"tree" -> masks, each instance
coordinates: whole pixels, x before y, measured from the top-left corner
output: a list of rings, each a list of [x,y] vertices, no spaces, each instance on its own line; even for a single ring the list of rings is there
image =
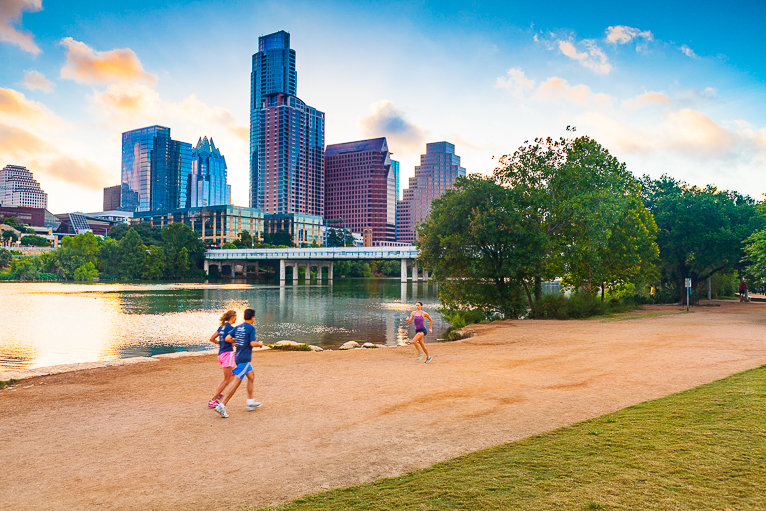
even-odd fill
[[[113,238],[107,237],[99,242],[98,259],[98,269],[105,275],[116,277],[121,273],[122,253],[120,242]]]
[[[24,257],[22,258],[15,258],[12,263],[11,268],[11,272],[17,274],[19,279],[23,281],[39,280],[41,272],[40,263],[40,258],[36,257]]]
[[[326,238],[326,247],[341,247],[348,246],[352,247],[356,244],[354,238],[350,230],[346,229],[328,228]]]
[[[164,248],[154,245],[150,245],[146,251],[146,255],[145,259],[144,268],[142,272],[142,278],[149,280],[158,280],[164,277],[167,269],[167,263]]]
[[[239,233],[238,239],[234,240],[233,244],[237,248],[253,248],[253,239],[251,235],[248,231],[243,231]]]
[[[205,247],[198,234],[191,227],[181,223],[172,223],[162,229],[162,238],[167,259],[168,268],[171,272],[172,278],[186,278],[192,275],[201,264],[204,257]],[[185,255],[181,255],[181,251],[185,251]],[[185,259],[185,265],[182,263]],[[181,270],[182,267],[186,269]]]
[[[4,248],[0,248],[0,270],[1,270],[10,266],[12,260],[12,256],[10,251]]]
[[[147,247],[143,244],[139,235],[135,229],[129,229],[125,236],[120,240],[121,260],[121,277],[128,280],[140,279],[146,266],[147,252]]]
[[[96,265],[97,261],[99,241],[90,231],[79,235],[64,237],[60,248],[51,253],[50,263],[63,278],[70,280],[74,277],[74,272],[79,268],[90,262]]]
[[[41,236],[35,235],[23,235],[20,241],[22,246],[50,247],[50,240]]]
[[[545,253],[546,239],[534,214],[535,206],[527,190],[503,187],[490,178],[472,176],[457,180],[454,187],[432,203],[430,214],[418,229],[417,245],[420,250],[419,258],[423,267],[432,269],[434,278],[439,285],[439,296],[446,309],[481,309],[488,312],[499,312],[506,317],[519,317],[526,312],[527,302],[532,303],[536,276],[540,273]]]
[[[279,246],[284,246],[293,247],[293,242],[292,235],[288,231],[280,230],[273,233],[265,233],[263,237],[264,237],[264,244]]]
[[[98,272],[95,266],[92,262],[89,262],[75,270],[74,275],[74,280],[79,281],[92,281],[98,277]]]
[[[19,236],[18,235],[15,231],[8,229],[2,231],[2,235],[1,235],[4,242],[9,243],[14,243],[19,240]]]
[[[744,269],[747,263],[742,261],[746,255],[743,244],[752,234],[765,226],[764,218],[758,214],[753,199],[730,191],[721,191],[710,185],[700,188],[664,175],[655,181],[645,175],[641,181],[643,188],[643,201],[652,213],[658,226],[657,242],[660,252],[661,284],[682,300],[685,293],[684,278],[692,278],[692,288],[717,273]]]
[[[238,248],[236,244],[232,243],[225,243],[220,247],[223,249],[236,249]]]
[[[131,229],[135,230],[141,239],[143,244],[148,245],[157,245],[159,246],[163,244],[162,230],[161,228],[152,226],[150,222],[138,222],[130,225],[124,224],[120,224],[115,226],[109,231],[108,236],[117,240],[121,240],[127,233]]]

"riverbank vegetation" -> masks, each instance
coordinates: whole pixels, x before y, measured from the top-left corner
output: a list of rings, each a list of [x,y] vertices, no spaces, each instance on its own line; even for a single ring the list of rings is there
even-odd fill
[[[578,317],[630,308],[646,301],[679,301],[685,291],[684,278],[691,278],[693,292],[701,295],[709,277],[714,287],[711,294],[728,293],[737,275],[746,274],[748,265],[759,249],[766,259],[766,236],[749,238],[766,226],[764,216],[752,198],[709,186],[703,189],[663,176],[657,180],[634,177],[625,166],[589,136],[558,139],[539,139],[524,144],[514,154],[502,157],[492,177],[474,176],[458,179],[454,187],[432,203],[430,215],[419,225],[417,242],[422,266],[432,270],[445,314],[452,315],[459,311],[480,310],[490,317]],[[545,298],[541,283],[558,278],[570,297]],[[753,248],[746,252],[744,243],[749,239]]]
[[[716,382],[533,437],[472,453],[397,477],[305,497],[275,509],[286,511],[330,509],[364,510],[383,509],[456,509],[489,510],[502,509],[557,510],[609,509],[620,510],[647,509],[760,509],[763,504],[762,488],[766,485],[766,410],[761,404],[766,397],[766,365]]]

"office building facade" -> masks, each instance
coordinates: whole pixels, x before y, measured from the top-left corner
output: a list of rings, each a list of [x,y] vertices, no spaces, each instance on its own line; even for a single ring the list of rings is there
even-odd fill
[[[343,227],[357,233],[364,233],[366,228],[370,228],[370,242],[395,241],[396,192],[395,179],[386,138],[382,138],[330,145],[325,149],[325,219],[330,220],[343,220]]]
[[[250,205],[264,210],[265,214],[301,214],[319,216],[324,215],[324,113],[307,105],[297,97],[297,79],[295,51],[290,48],[290,38],[288,33],[281,31],[259,38],[259,52],[253,55],[251,79],[250,172]]]
[[[442,195],[446,190],[452,187],[456,179],[466,175],[466,169],[460,166],[460,157],[455,154],[455,146],[447,141],[427,143],[426,154],[420,156],[420,165],[415,167],[415,175],[409,179],[409,187],[403,191],[403,199],[397,202],[396,216],[397,220],[397,241],[411,243],[415,241],[415,227],[429,214],[431,202]]]
[[[121,185],[115,185],[117,186],[106,187],[104,188],[103,201],[103,211],[112,211],[119,210],[121,205]]]
[[[199,207],[230,204],[231,188],[227,183],[227,167],[225,158],[215,146],[213,140],[205,137],[199,139],[198,144],[192,149],[191,158],[191,169],[188,186],[186,207]]]
[[[152,126],[123,133],[122,138],[122,168],[121,201],[120,209],[135,212],[181,208],[187,205],[187,185],[191,171],[191,144],[174,140],[170,136],[170,128],[159,126]]]
[[[34,178],[32,173],[26,167],[14,165],[8,165],[0,170],[0,204],[6,206],[21,206],[46,209],[48,201],[48,195],[41,189],[40,185]]]

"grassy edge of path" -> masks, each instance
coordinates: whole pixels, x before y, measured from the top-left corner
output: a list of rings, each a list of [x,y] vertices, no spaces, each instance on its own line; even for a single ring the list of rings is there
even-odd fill
[[[478,451],[396,477],[307,496],[273,509],[284,511],[330,509],[359,510],[387,509],[408,510],[484,509],[575,510],[601,509],[606,510],[766,510],[766,365],[715,382],[522,440]]]

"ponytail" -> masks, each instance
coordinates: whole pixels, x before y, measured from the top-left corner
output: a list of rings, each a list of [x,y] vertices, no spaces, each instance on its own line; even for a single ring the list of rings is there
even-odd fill
[[[222,315],[220,319],[221,323],[221,326],[225,325],[225,323],[229,322],[231,318],[235,317],[236,315],[236,311],[232,310],[228,310]]]

